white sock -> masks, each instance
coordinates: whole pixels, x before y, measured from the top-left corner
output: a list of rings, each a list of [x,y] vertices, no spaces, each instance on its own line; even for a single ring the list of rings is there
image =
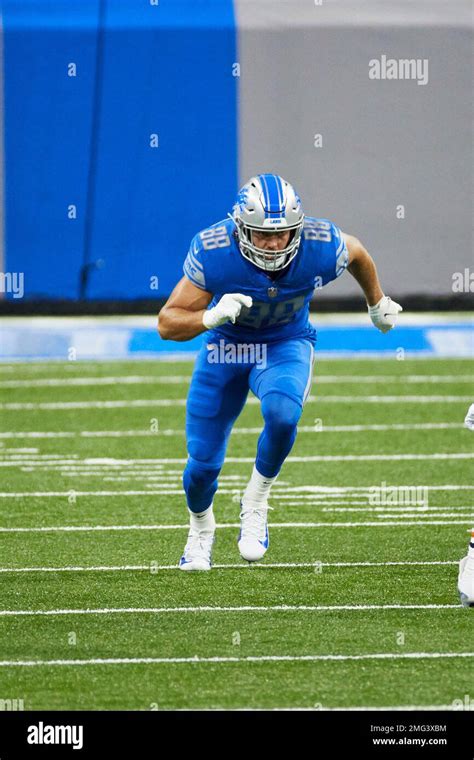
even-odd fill
[[[254,466],[252,474],[244,492],[242,499],[243,504],[248,505],[257,506],[266,505],[272,484],[276,481],[277,476],[269,478],[265,477],[259,473],[255,466]]]
[[[213,505],[212,503],[208,508],[201,512],[197,513],[188,510],[190,514],[190,522],[191,528],[198,530],[203,530],[213,532],[216,526],[215,519],[213,512]]]

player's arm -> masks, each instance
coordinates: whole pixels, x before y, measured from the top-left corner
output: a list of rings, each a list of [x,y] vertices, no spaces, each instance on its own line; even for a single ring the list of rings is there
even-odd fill
[[[158,320],[158,332],[164,340],[170,339],[178,341],[188,340],[203,332],[207,329],[203,323],[203,315],[212,298],[212,294],[194,285],[187,277],[183,276],[177,284],[159,313]]]
[[[349,259],[348,270],[359,284],[365,295],[368,306],[372,306],[378,303],[384,294],[381,288],[375,264],[371,256],[361,242],[355,237],[349,234],[343,233],[349,255]]]
[[[374,325],[383,332],[390,330],[395,324],[399,312],[402,311],[402,307],[383,294],[374,261],[362,243],[355,236],[343,233],[349,256],[348,270],[357,281],[364,293],[367,303],[369,314]]]
[[[239,315],[243,306],[248,308],[252,307],[252,297],[237,293],[225,294],[212,309],[206,309],[213,297],[211,293],[196,286],[185,276],[177,284],[166,303],[159,313],[158,322],[158,332],[163,339],[170,339],[180,341],[186,341],[208,330],[223,324],[229,321],[233,323]]]

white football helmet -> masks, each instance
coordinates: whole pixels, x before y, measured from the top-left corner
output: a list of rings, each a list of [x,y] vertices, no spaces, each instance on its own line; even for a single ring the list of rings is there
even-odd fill
[[[298,252],[304,221],[304,216],[300,199],[291,184],[278,175],[272,174],[261,174],[250,179],[240,190],[231,216],[236,225],[240,250],[244,258],[265,271],[275,271],[283,269],[291,262]],[[261,233],[290,230],[290,238],[287,246],[282,251],[271,251],[257,247],[253,242],[252,235],[254,230]]]

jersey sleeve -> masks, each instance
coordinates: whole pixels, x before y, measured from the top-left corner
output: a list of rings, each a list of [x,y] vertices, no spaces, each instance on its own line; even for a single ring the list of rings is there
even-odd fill
[[[199,235],[196,235],[191,242],[189,250],[183,266],[183,271],[186,277],[196,286],[201,289],[206,290],[206,280],[205,271],[202,254],[202,248]]]
[[[330,279],[336,279],[347,269],[349,262],[349,255],[346,243],[340,228],[333,224],[332,227],[335,254],[334,255],[335,259],[334,270],[334,276]]]
[[[349,265],[349,256],[347,246],[341,229],[329,219],[306,217],[303,234],[305,244],[311,253],[310,260],[314,267],[312,271],[316,288],[323,287],[340,276]]]
[[[319,286],[323,286],[336,279],[346,270],[349,262],[349,256],[347,247],[341,229],[328,220],[318,220],[319,228],[319,265],[318,278]]]

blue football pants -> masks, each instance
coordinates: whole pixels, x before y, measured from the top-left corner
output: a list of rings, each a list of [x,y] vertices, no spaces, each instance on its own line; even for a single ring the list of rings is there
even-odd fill
[[[189,509],[197,514],[210,506],[218,486],[218,476],[223,465],[228,441],[232,428],[246,401],[250,389],[259,400],[264,426],[258,441],[255,465],[259,473],[265,477],[273,477],[278,474],[295,441],[298,422],[310,388],[314,353],[313,344],[307,339],[292,339],[266,345],[265,362],[243,363],[210,363],[207,343],[203,344],[196,361],[186,405],[186,434],[188,458],[183,475],[183,484]]]

